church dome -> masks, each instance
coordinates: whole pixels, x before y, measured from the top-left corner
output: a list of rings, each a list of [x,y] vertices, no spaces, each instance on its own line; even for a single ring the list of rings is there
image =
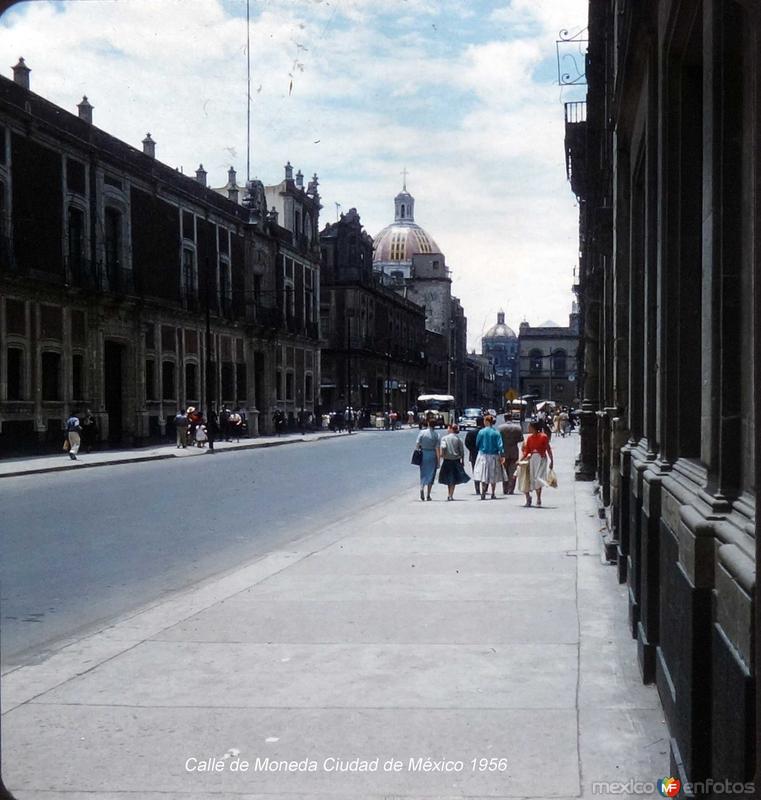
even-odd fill
[[[440,253],[440,251],[435,241],[424,229],[414,223],[395,223],[386,227],[376,236],[373,261],[378,262],[411,261],[414,254]]]
[[[497,323],[490,328],[484,335],[482,338],[487,340],[512,339],[516,339],[517,337],[515,333],[510,327],[505,324],[505,315],[503,311],[500,311],[497,316]]]
[[[377,263],[393,264],[395,262],[411,262],[413,255],[420,254],[441,253],[440,249],[430,234],[414,222],[414,198],[406,189],[406,184],[404,188],[395,198],[395,221],[379,232],[375,238],[373,261]]]

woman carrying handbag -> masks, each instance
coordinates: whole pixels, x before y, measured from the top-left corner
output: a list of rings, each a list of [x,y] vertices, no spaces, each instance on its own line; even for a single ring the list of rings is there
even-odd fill
[[[549,485],[548,478],[548,472],[553,470],[554,462],[552,450],[547,434],[540,432],[536,423],[530,422],[528,428],[529,433],[523,447],[523,461],[529,462],[523,468],[527,470],[528,480],[523,476],[523,488],[526,498],[525,506],[529,508],[532,504],[531,491],[536,491],[536,507],[542,507],[541,495],[543,486]]]
[[[413,463],[418,463],[420,471],[420,501],[431,500],[431,491],[440,458],[440,436],[435,429],[436,423],[434,417],[430,416],[427,420],[427,427],[419,433],[416,442],[415,450],[420,452],[419,456],[413,453]]]

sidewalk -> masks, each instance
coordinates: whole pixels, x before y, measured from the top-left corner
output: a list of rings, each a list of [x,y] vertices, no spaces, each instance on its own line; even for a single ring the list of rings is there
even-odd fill
[[[226,798],[312,800],[381,798],[591,798],[594,781],[654,781],[668,774],[666,731],[655,690],[639,683],[634,645],[627,632],[625,590],[617,584],[615,570],[601,563],[599,523],[590,484],[572,482],[576,437],[555,443],[559,490],[546,492],[546,508],[523,509],[520,497],[478,501],[470,485],[458,488],[458,503],[443,503],[445,489],[435,486],[435,502],[421,503],[411,480],[410,491],[239,569],[127,618],[58,652],[46,662],[13,670],[3,677],[3,764],[6,783],[19,800]]]
[[[189,446],[179,450],[173,442],[143,448],[111,449],[88,453],[81,451],[77,460],[72,460],[63,450],[58,454],[11,458],[0,461],[0,478],[62,471],[128,463],[136,463],[164,459],[194,457],[205,455],[209,453],[208,447]],[[307,433],[289,433],[279,436],[261,436],[230,442],[219,440],[214,442],[214,454],[265,447],[271,447],[300,442],[310,442],[347,435],[326,430]]]

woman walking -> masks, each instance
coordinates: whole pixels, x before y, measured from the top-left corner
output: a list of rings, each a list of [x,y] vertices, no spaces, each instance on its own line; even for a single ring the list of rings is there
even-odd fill
[[[431,491],[440,457],[440,448],[441,440],[436,428],[436,421],[432,415],[427,418],[427,427],[419,433],[416,442],[416,448],[422,450],[422,460],[420,464],[420,500],[431,500]]]
[[[502,437],[498,431],[493,427],[496,418],[489,414],[484,417],[484,428],[478,432],[476,442],[478,453],[474,468],[474,480],[480,482],[481,494],[481,500],[485,499],[487,490],[490,486],[491,492],[491,500],[496,498],[495,491],[496,483],[504,481],[504,471],[502,466],[504,462],[504,449]]]
[[[531,490],[536,491],[536,506],[541,507],[541,500],[542,488],[547,485],[548,465],[551,470],[554,465],[554,458],[547,434],[541,431],[535,422],[530,422],[528,428],[528,435],[523,447],[523,460],[528,459],[528,489],[525,493],[526,499],[525,507],[532,506]]]
[[[446,485],[448,490],[447,502],[453,500],[456,485],[467,483],[470,479],[464,469],[465,447],[459,436],[459,426],[453,423],[448,427],[449,433],[441,440],[441,448],[442,464],[439,476],[439,483]]]

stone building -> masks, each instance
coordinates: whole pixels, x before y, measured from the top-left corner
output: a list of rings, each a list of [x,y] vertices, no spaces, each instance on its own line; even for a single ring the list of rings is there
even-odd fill
[[[569,326],[560,326],[550,320],[535,328],[525,321],[520,324],[518,341],[520,395],[534,395],[537,399],[552,400],[563,406],[576,406],[578,385],[576,380],[577,364],[576,358],[579,338],[578,317],[574,304],[574,310],[569,316]]]
[[[761,70],[760,53],[761,5],[740,0],[653,1],[595,0],[589,3],[588,103],[566,108],[566,150],[569,180],[580,205],[580,251],[579,294],[583,351],[581,476],[596,478],[609,531],[606,550],[628,587],[631,632],[636,641],[643,681],[657,684],[667,725],[674,774],[684,781],[761,779],[757,769],[760,635],[756,575],[759,555],[756,504],[758,471],[759,261],[761,182],[759,177]]]
[[[491,408],[495,407],[496,389],[496,382],[495,367],[491,357],[473,352],[467,355],[466,362],[466,380],[465,399],[462,408]]]
[[[336,222],[325,226],[320,235],[322,254],[321,329],[323,337],[321,403],[325,410],[341,409],[349,404],[375,412],[389,407],[403,413],[412,407],[426,380],[425,356],[426,350],[425,312],[423,308],[404,298],[383,283],[373,270],[373,240],[363,229],[356,209],[352,209]]]
[[[495,380],[495,396],[491,399],[490,406],[502,407],[506,399],[505,394],[511,389],[518,393],[519,383],[518,338],[515,333],[505,322],[505,313],[501,309],[497,315],[497,322],[482,336],[482,353],[491,358],[494,366]]]
[[[376,236],[373,258],[374,268],[380,279],[404,297],[425,309],[425,321],[429,345],[426,351],[427,375],[424,391],[431,393],[454,394],[457,405],[461,407],[464,400],[465,385],[467,321],[459,299],[452,296],[452,277],[444,256],[431,235],[414,221],[414,197],[406,190],[406,182],[403,190],[395,198],[395,221]]]
[[[60,446],[62,422],[72,410],[92,409],[102,439],[128,444],[164,434],[177,409],[192,404],[206,409],[224,403],[245,410],[253,433],[267,420],[279,396],[297,398],[301,386],[308,408],[319,380],[319,342],[316,326],[304,324],[318,301],[319,265],[315,237],[306,262],[314,265],[312,295],[295,279],[290,305],[281,272],[287,271],[289,252],[307,252],[301,241],[267,212],[262,187],[254,186],[247,207],[206,187],[206,173],[201,166],[193,179],[156,160],[156,144],[148,133],[140,152],[94,126],[92,105],[84,98],[73,115],[29,91],[29,71],[22,59],[14,69],[14,81],[0,77],[0,443],[3,452],[46,442]],[[278,392],[278,369],[292,376]],[[315,214],[320,201],[312,197],[307,204]]]

